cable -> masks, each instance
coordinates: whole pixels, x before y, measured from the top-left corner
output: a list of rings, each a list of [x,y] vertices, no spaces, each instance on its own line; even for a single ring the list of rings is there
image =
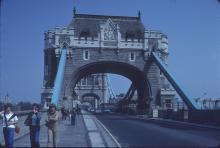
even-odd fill
[[[108,74],[107,75],[107,83],[108,89],[110,96],[110,98],[114,98],[115,100],[116,97],[114,92],[112,88],[112,86],[110,82]]]

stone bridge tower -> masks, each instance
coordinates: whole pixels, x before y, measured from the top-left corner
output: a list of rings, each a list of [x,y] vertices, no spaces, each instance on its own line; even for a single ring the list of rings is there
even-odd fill
[[[55,29],[45,32],[44,67],[44,89],[42,93],[42,104],[44,104],[51,101],[51,96],[58,67],[58,65],[62,48],[61,48],[60,43],[64,40],[68,43],[67,52],[67,58],[65,66],[64,77],[62,88],[60,95],[60,104],[62,104],[62,98],[67,97],[74,97],[74,94],[77,93],[77,83],[84,77],[99,73],[115,73],[126,77],[131,80],[134,87],[137,91],[138,99],[138,109],[140,112],[148,110],[160,104],[162,83],[159,69],[149,56],[153,50],[165,63],[167,61],[168,53],[168,43],[167,36],[159,31],[149,30],[145,28],[141,20],[140,12],[137,16],[111,16],[101,15],[79,14],[74,11],[73,19],[67,27],[56,27]],[[104,102],[104,97],[98,95],[101,102]]]

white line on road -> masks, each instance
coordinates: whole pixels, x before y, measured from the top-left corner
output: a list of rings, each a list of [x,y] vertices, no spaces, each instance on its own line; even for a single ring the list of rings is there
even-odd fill
[[[121,148],[122,147],[118,141],[116,139],[105,126],[105,125],[100,122],[102,121],[99,121],[96,117],[96,120],[106,131],[111,137],[115,143],[116,143],[117,147]]]
[[[103,141],[99,132],[90,132],[88,133],[90,140],[92,148],[93,147],[105,147],[105,145]]]

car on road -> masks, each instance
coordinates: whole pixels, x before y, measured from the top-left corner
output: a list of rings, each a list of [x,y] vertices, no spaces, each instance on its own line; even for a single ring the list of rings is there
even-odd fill
[[[101,114],[102,113],[101,109],[96,109],[95,112],[95,114]]]
[[[95,109],[93,108],[89,108],[88,111],[93,112],[95,112]]]
[[[104,108],[103,113],[107,113],[108,114],[112,113],[110,109],[105,109]]]

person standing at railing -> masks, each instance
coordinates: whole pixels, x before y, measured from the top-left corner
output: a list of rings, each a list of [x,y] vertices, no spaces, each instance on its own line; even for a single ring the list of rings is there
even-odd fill
[[[3,133],[5,141],[5,147],[8,148],[12,148],[13,146],[14,135],[15,129],[15,125],[17,124],[18,120],[17,116],[11,111],[11,104],[6,104],[4,107],[4,111],[2,111],[0,112],[0,116],[2,116],[3,120]]]
[[[58,111],[56,111],[56,107],[55,104],[51,104],[49,107],[49,108],[46,119],[45,122],[46,120],[46,125],[48,128],[48,145],[46,146],[51,147],[53,144],[53,147],[56,147],[57,132],[58,116]]]
[[[39,148],[40,146],[39,139],[40,127],[40,123],[41,117],[39,111],[38,106],[37,104],[33,104],[32,106],[32,110],[28,115],[24,123],[27,127],[28,125],[30,130],[30,135],[31,147],[34,148]]]

